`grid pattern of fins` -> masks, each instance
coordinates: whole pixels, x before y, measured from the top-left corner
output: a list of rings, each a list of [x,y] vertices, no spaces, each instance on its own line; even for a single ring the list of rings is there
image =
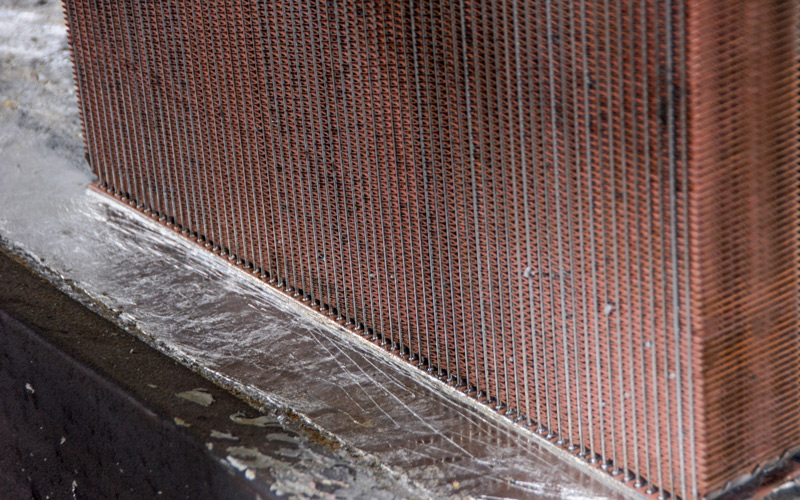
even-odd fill
[[[800,442],[800,340],[798,333],[798,211],[800,207],[800,63],[800,4],[796,2],[700,0],[694,3],[687,32],[693,52],[687,65],[694,97],[690,108],[692,143],[689,152],[690,182],[694,187],[689,206],[692,240],[691,305],[698,425],[698,475],[711,484],[720,485],[725,479],[774,459],[777,453]]]
[[[343,0],[330,2],[290,0],[65,0],[88,155],[101,187],[371,340],[646,493],[697,499],[776,459],[800,441],[800,349],[798,326],[799,175],[798,6],[796,0]]]

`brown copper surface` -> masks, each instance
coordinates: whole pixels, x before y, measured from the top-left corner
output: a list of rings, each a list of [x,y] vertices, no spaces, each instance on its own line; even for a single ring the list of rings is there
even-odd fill
[[[66,3],[89,156],[100,185],[322,312],[341,319],[346,325],[626,481],[655,492],[697,499],[774,460],[800,442],[800,340],[798,336],[798,4],[793,0],[558,1],[464,0],[460,2],[353,0],[321,2],[70,0]]]

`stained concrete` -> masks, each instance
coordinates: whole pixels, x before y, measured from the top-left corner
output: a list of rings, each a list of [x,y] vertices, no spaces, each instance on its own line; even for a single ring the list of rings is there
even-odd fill
[[[403,483],[370,461],[353,453],[288,413],[269,408],[257,409],[158,352],[61,293],[7,253],[0,251],[0,460],[0,498],[98,498],[241,499],[254,498],[424,498],[428,495]]]

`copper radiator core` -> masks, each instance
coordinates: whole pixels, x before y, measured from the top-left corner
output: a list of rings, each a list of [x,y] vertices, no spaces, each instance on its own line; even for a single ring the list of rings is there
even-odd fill
[[[795,0],[463,0],[219,1],[152,0],[66,0],[88,155],[100,186],[286,292],[566,448],[632,486],[662,496],[700,499],[785,456],[800,445],[800,344],[798,306],[800,159],[800,4]]]

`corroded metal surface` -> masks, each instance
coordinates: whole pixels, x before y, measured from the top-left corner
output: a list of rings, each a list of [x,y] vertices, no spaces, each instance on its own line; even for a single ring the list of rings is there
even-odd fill
[[[603,477],[576,467],[576,461],[525,430],[514,430],[494,415],[436,381],[429,380],[330,322],[298,309],[283,296],[231,266],[221,264],[163,227],[85,189],[93,178],[84,162],[62,20],[58,6],[31,1],[16,7],[2,6],[0,21],[13,20],[0,33],[0,96],[0,240],[66,291],[156,347],[221,384],[235,389],[257,403],[293,412],[329,435],[378,460],[383,466],[430,491],[433,497],[454,496],[573,499],[614,499],[628,496]]]
[[[800,443],[800,344],[795,333],[798,325],[798,7],[796,0],[644,0],[637,2],[533,0],[349,0],[338,2],[227,0],[209,3],[71,0],[66,3],[90,160],[101,188],[280,291],[564,448],[584,461],[649,494],[694,498],[713,493],[784,456]]]
[[[265,4],[227,1],[204,11],[184,2],[92,3],[96,10],[75,15],[81,57],[100,61],[79,83],[93,92],[90,152],[102,182],[204,240],[311,304],[424,368],[513,415],[578,453],[588,447],[608,470],[633,483],[638,477],[686,497],[716,489],[777,457],[797,440],[797,372],[797,234],[797,220],[797,2],[699,1],[630,4],[589,2],[333,3],[299,10],[300,1]],[[4,65],[0,66],[0,170],[0,232],[4,242],[30,257],[154,344],[251,397],[288,407],[438,493],[522,496],[619,495],[587,472],[569,469],[571,459],[469,402],[438,382],[407,372],[334,324],[303,310],[234,268],[218,263],[156,224],[83,192],[88,176],[80,167],[75,108],[69,99],[63,33],[53,22],[15,39],[11,29],[2,32]],[[206,164],[226,170],[195,192],[202,203],[178,196]],[[39,10],[2,8],[17,28],[41,15]],[[152,20],[152,24],[97,26],[115,15]],[[264,203],[239,205],[241,192],[264,186]],[[189,52],[188,16],[206,36]],[[270,174],[236,167],[258,163],[277,157]],[[523,347],[521,325],[536,326],[538,334]],[[541,237],[541,255],[527,255],[528,239]],[[476,294],[483,309],[455,307]],[[523,151],[536,177],[523,182]],[[261,74],[252,63],[261,55],[270,74]],[[526,75],[524,88],[513,85],[519,70]],[[604,165],[603,175],[592,176],[592,164]],[[136,102],[139,113],[120,112]]]

